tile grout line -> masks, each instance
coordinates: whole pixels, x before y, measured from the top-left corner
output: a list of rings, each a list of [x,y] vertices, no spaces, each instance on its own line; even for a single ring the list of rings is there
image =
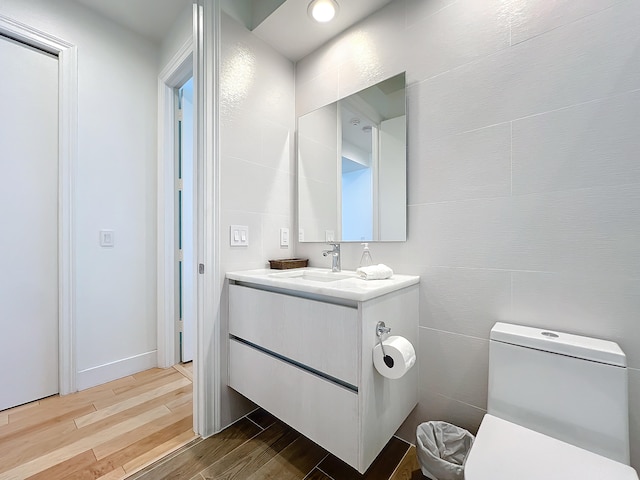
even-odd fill
[[[333,477],[323,470],[321,468],[317,467],[316,467],[318,471],[319,471],[326,476],[332,480],[336,480]],[[313,471],[309,473],[311,473],[314,471],[312,470]]]
[[[303,479],[304,480],[308,478],[313,472],[316,468],[318,470],[333,480],[333,478],[325,472],[319,467],[322,462],[331,454],[327,453],[315,466],[311,469]]]
[[[205,440],[199,436],[197,438],[188,442],[167,455],[157,459],[144,466],[141,467],[137,470],[127,474],[127,478],[137,479],[142,477],[162,466],[195,446]]]
[[[513,196],[513,142],[513,121],[511,121],[510,124],[510,195]]]
[[[411,450],[411,444],[409,444],[409,446],[406,451],[402,458],[401,458],[399,463],[398,463],[393,471],[390,476],[389,479],[393,479],[396,473],[402,464],[405,459],[409,454]]]
[[[264,428],[256,422],[251,419],[248,415],[249,415],[254,412],[251,412],[251,413],[244,417],[242,418],[245,418],[255,425],[263,431],[264,431],[272,425],[269,425],[269,427],[265,428]]]
[[[238,420],[246,419],[261,429],[261,430],[254,435],[249,438],[215,461],[214,463],[220,462],[226,457],[245,445],[263,433],[268,429],[264,429],[259,425],[247,417],[249,416],[245,416]],[[212,465],[208,465],[199,472],[198,473],[204,480],[204,475],[201,474],[214,464],[210,464]],[[254,412],[250,412],[248,415]],[[271,427],[272,425],[268,426]]]

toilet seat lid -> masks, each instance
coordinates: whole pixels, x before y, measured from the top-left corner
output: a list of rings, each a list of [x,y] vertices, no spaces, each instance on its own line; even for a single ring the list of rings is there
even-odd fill
[[[484,417],[474,443],[465,463],[465,480],[564,480],[569,479],[592,480],[612,479],[621,480],[639,480],[636,471],[631,467],[594,453],[488,414]]]

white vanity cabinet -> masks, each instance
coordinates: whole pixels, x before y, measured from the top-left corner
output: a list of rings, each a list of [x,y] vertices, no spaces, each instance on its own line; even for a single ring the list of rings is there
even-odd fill
[[[418,369],[414,367],[398,380],[383,378],[373,367],[372,349],[377,342],[376,327],[378,321],[383,321],[391,329],[391,335],[401,335],[417,346],[418,336],[418,298],[417,277],[404,277],[391,288],[383,289],[385,285],[352,278],[340,285],[318,287],[300,282],[290,285],[248,277],[249,271],[229,275],[229,385],[242,394],[361,472],[365,471],[417,403]],[[348,293],[350,283],[362,289],[361,294]],[[382,288],[383,293],[377,296],[374,287]],[[340,290],[332,293],[331,288]]]

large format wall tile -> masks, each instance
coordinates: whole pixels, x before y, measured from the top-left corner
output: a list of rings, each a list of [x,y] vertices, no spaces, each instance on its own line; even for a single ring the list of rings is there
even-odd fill
[[[466,429],[475,435],[484,416],[486,411],[445,396],[430,392],[427,386],[426,389],[421,388],[419,394],[419,403],[409,416],[406,421],[395,434],[399,437],[408,442],[416,444],[416,428],[422,423],[428,421],[446,421],[454,424]]]
[[[398,27],[405,19],[405,3],[396,1],[389,4],[378,12],[370,16],[366,22],[361,22],[340,37],[337,42],[344,59],[340,66],[339,98],[348,96],[405,70],[409,52],[406,48],[407,42],[405,38],[406,30]]]
[[[640,183],[640,163],[637,158],[640,147],[640,91],[631,93],[534,116],[513,122],[513,193],[517,194],[598,186]]]
[[[640,271],[640,255],[637,250],[640,239],[640,224],[636,220],[640,214],[640,185],[630,185],[517,196],[423,205],[409,208],[416,209],[415,219],[420,224],[411,226],[409,231],[416,231],[420,245],[407,245],[412,254],[420,255],[427,260],[421,263],[430,265],[521,270],[578,272],[596,275],[603,271],[618,275],[638,275]]]
[[[418,123],[431,138],[467,131],[625,92],[640,88],[640,29],[636,28],[640,21],[640,3],[625,3],[618,7],[614,7],[571,24],[440,75],[421,84]],[[609,25],[616,25],[616,35],[611,34]]]
[[[290,184],[293,180],[291,173],[262,166],[258,164],[232,157],[222,156],[221,176],[225,179],[221,186],[221,192],[223,197],[234,209],[248,212],[271,213],[286,215],[290,214]]]
[[[407,29],[407,45],[416,47],[420,53],[421,62],[409,61],[409,84],[432,77],[479,58],[506,48],[510,46],[510,22],[508,6],[501,0],[460,0],[415,24]]]
[[[305,83],[297,82],[296,99],[296,116],[299,117],[328,104],[332,103],[338,99],[339,85],[339,69],[333,66],[329,71],[320,73],[319,75],[312,78]]]
[[[589,276],[570,274],[531,272],[513,272],[513,291],[512,310],[509,317],[513,323],[522,324],[611,340],[617,342],[626,353],[629,367],[640,368],[640,323],[637,318],[640,307],[640,278],[633,279],[608,276],[606,270],[597,275]]]
[[[420,388],[455,399],[479,408],[486,408],[487,397],[489,342],[482,339],[421,327],[419,333],[419,350]]]
[[[432,139],[422,137],[419,125],[410,124],[409,148],[410,152],[421,152],[420,157],[412,157],[408,167],[408,188],[409,204],[427,203],[451,200],[460,200],[485,197],[508,196],[511,192],[511,125],[507,123],[461,134]]]
[[[570,23],[592,14],[599,12],[621,2],[621,0],[557,0],[553,1],[545,0],[524,0],[511,1],[510,8],[512,31],[512,44],[516,44],[543,33]]]
[[[443,9],[458,2],[458,0],[431,0],[427,1],[421,0],[405,0],[406,6],[406,20],[405,24],[408,29],[415,24],[423,21],[429,17],[439,12]]]
[[[490,330],[497,321],[509,321],[511,294],[511,272],[507,271],[458,268],[432,267],[421,270],[420,297],[420,325],[434,329],[471,336],[488,339]]]
[[[515,261],[512,242],[514,227],[513,222],[514,208],[511,197],[425,204],[409,207],[409,220],[408,224],[409,242],[402,252],[398,252],[399,260],[404,263],[408,259],[413,259],[424,265],[475,268],[504,269],[510,267]]]
[[[640,184],[626,186],[585,189],[513,197],[513,205],[507,220],[513,228],[510,250],[511,269],[522,270],[556,271],[598,276],[605,275],[637,276],[640,272],[640,255],[638,249],[640,238],[640,224],[637,220],[640,214]]]

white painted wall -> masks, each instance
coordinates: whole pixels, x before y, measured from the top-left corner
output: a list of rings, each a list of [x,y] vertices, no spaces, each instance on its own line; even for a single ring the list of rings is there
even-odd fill
[[[296,107],[298,116],[406,69],[408,81],[408,241],[403,244],[371,244],[373,258],[403,273],[421,274],[419,364],[421,380],[419,406],[402,434],[412,441],[417,422],[442,418],[475,431],[487,406],[488,329],[498,320],[568,331],[615,340],[626,351],[629,363],[632,464],[640,469],[640,270],[640,122],[640,3],[635,0],[522,1],[486,0],[406,0],[394,2],[296,64]],[[327,266],[319,255],[321,244],[297,245],[296,255],[309,257],[313,266]],[[343,245],[343,268],[357,267],[360,245]]]
[[[76,337],[78,385],[81,389],[151,367],[156,365],[156,281],[155,276],[156,156],[158,48],[139,36],[102,18],[79,4],[66,0],[3,0],[0,11],[4,15],[52,34],[78,46],[78,160],[75,173],[74,226],[75,302]],[[116,246],[111,249],[100,248],[99,229],[114,229]]]
[[[221,225],[220,240],[221,272],[266,267],[268,259],[287,258],[293,255],[293,248],[279,248],[279,228],[288,227],[293,233],[294,165],[294,68],[292,63],[253,35],[243,26],[224,13],[222,20],[222,43],[220,80],[221,122],[220,140],[221,156],[220,172],[221,178]],[[224,288],[221,300],[221,357],[226,364],[220,366],[222,394],[221,405],[221,425],[225,426],[247,410],[248,405],[227,386],[227,347],[228,343],[227,288]],[[249,226],[249,246],[231,248],[229,244],[229,229],[232,224]]]
[[[186,42],[192,38],[193,34],[193,6],[188,4],[182,11],[166,34],[160,47],[160,61],[159,66],[161,70],[170,63],[174,56]]]

